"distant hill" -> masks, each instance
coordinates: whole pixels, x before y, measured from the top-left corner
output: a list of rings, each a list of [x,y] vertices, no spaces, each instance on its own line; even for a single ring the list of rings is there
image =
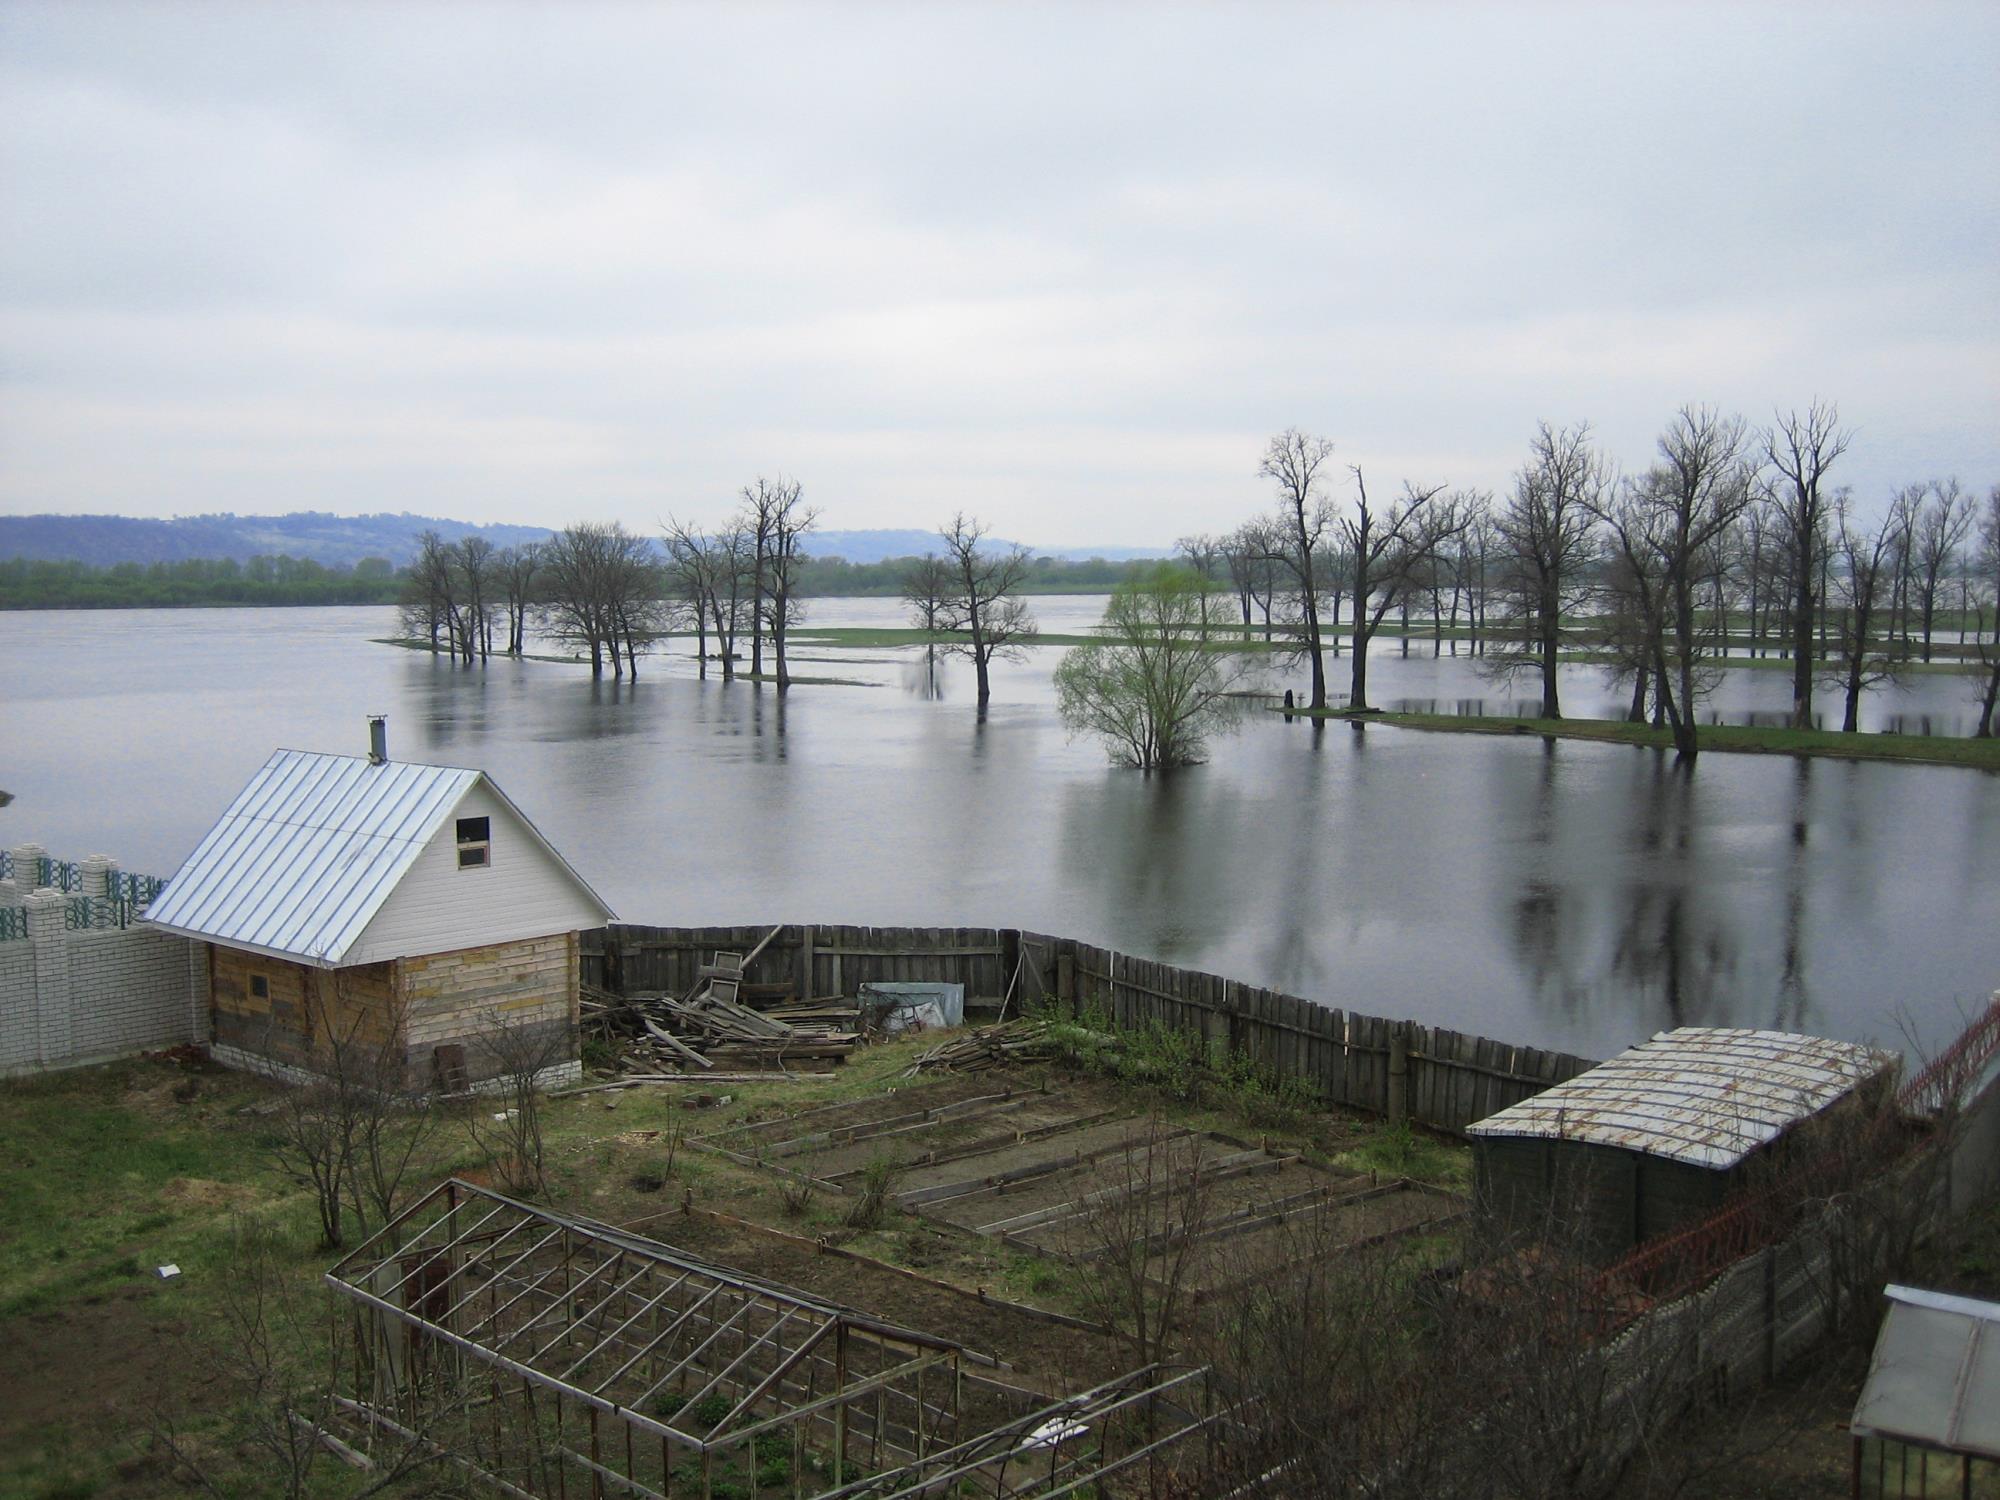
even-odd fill
[[[804,542],[805,550],[814,557],[829,558],[838,557],[859,565],[938,552],[942,546],[937,531],[906,529],[873,529],[869,530],[826,530],[811,532]],[[1026,549],[1034,555],[1073,560],[1120,560],[1166,556],[1171,549],[1110,546],[1088,547],[1051,547],[1030,545]],[[990,537],[985,545],[1003,549],[1015,545],[1009,540]]]
[[[432,528],[448,541],[477,533],[500,547],[545,540],[553,533],[547,528],[507,525],[484,525],[406,513],[346,517],[318,512],[297,512],[276,516],[241,516],[227,513],[161,520],[102,515],[0,516],[0,560],[75,561],[97,566],[286,555],[327,565],[350,565],[366,557],[387,558],[396,568],[408,564],[419,533]],[[866,564],[938,551],[937,532],[911,529],[823,530],[809,535],[805,548],[811,556]],[[1034,555],[1070,560],[1123,560],[1166,555],[1167,549],[1124,547],[1030,547]],[[994,537],[997,548],[1014,544]]]
[[[384,557],[399,568],[411,559],[419,533],[433,528],[448,541],[477,533],[501,547],[546,539],[551,533],[547,528],[469,523],[406,513],[346,517],[317,512],[298,512],[276,516],[240,516],[228,513],[162,520],[100,515],[60,515],[0,516],[0,560],[77,561],[95,566],[231,558],[242,562],[254,556],[283,554],[328,565],[351,565],[366,557]]]

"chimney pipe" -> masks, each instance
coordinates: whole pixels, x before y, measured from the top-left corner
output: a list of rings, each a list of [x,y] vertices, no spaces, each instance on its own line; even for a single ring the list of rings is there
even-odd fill
[[[370,741],[369,761],[371,765],[382,765],[388,761],[386,742],[386,715],[369,715]]]

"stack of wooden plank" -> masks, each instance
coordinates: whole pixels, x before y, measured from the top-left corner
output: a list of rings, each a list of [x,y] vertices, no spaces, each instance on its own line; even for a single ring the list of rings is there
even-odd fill
[[[998,1067],[1052,1059],[1056,1052],[1044,1020],[1024,1019],[977,1029],[944,1042],[924,1052],[907,1071],[911,1076],[921,1071],[976,1072]]]
[[[656,1073],[662,1069],[707,1070],[724,1061],[734,1067],[781,1067],[801,1061],[839,1061],[851,1053],[860,1040],[856,1005],[838,1000],[781,1005],[765,1012],[742,1002],[746,989],[791,998],[792,986],[750,986],[742,979],[746,961],[739,954],[717,953],[711,963],[702,965],[688,994],[646,993],[619,996],[586,984],[579,993],[584,1028],[615,1043],[624,1073]]]

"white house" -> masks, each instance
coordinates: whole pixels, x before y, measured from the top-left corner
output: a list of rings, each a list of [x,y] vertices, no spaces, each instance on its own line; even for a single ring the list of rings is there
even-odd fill
[[[570,1041],[550,1079],[577,1074],[578,930],[610,921],[612,911],[483,771],[389,761],[377,720],[372,754],[358,757],[280,750],[255,775],[145,912],[148,923],[206,944],[213,1052],[221,1061],[265,1071],[313,1071],[333,1043],[357,1038],[394,1049],[409,1072],[455,1086],[500,1072],[501,1060],[484,1038],[521,1027],[558,1029]]]

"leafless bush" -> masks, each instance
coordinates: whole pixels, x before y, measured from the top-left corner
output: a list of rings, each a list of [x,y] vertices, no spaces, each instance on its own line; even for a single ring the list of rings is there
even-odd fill
[[[864,1166],[858,1193],[847,1214],[846,1222],[849,1227],[868,1229],[879,1227],[883,1220],[891,1193],[896,1170],[895,1163],[887,1157],[875,1157]]]
[[[487,1061],[496,1087],[489,1101],[483,1100],[467,1116],[470,1132],[506,1191],[521,1196],[536,1196],[545,1188],[545,1147],[542,1128],[539,1080],[547,1070],[577,1055],[574,1029],[560,1022],[514,1020],[492,1015],[475,1043]]]
[[[1140,1363],[1160,1362],[1183,1333],[1182,1314],[1208,1253],[1214,1180],[1198,1137],[1179,1132],[1156,1114],[1148,1120],[1145,1134],[1112,1159],[1062,1229],[1066,1250],[1082,1268],[1081,1291],[1092,1317],[1124,1333]]]
[[[1217,1487],[1250,1495],[1446,1500],[1597,1500],[1630,1492],[1629,1456],[1680,1409],[1691,1363],[1693,1322],[1643,1323],[1609,1347],[1602,1336],[1614,1324],[1579,1216],[1555,1214],[1537,1235],[1501,1240],[1471,1220],[1450,1232],[1354,1245],[1354,1227],[1337,1202],[1288,1221],[1279,1250],[1266,1246],[1257,1261],[1230,1265],[1231,1240],[1220,1241],[1216,1276],[1237,1289],[1205,1305],[1194,1350],[1215,1367],[1220,1387],[1238,1401]]]
[[[356,1370],[355,1326],[288,1262],[287,1248],[268,1226],[240,1215],[233,1224],[232,1253],[218,1271],[221,1282],[216,1314],[199,1339],[187,1336],[186,1361],[212,1374],[230,1398],[228,1424],[221,1442],[197,1440],[172,1401],[156,1400],[145,1425],[185,1482],[217,1497],[249,1493],[282,1495],[290,1499],[327,1492],[323,1472],[337,1460],[364,1470],[358,1482],[340,1492],[357,1500],[391,1489],[436,1461],[428,1421],[401,1438],[376,1442],[350,1433],[369,1450],[364,1454],[341,1437],[339,1392]],[[463,1393],[445,1389],[443,1372],[432,1372],[428,1406],[435,1417],[463,1410]]]
[[[443,1117],[406,1067],[400,1014],[356,1008],[337,1013],[308,1056],[311,1080],[287,1090],[279,1099],[273,1155],[282,1172],[312,1189],[324,1247],[343,1245],[347,1219],[362,1237],[394,1217],[403,1182],[433,1140]]]
[[[780,1178],[780,1191],[785,1213],[791,1218],[802,1218],[809,1209],[816,1195],[819,1184],[816,1174],[816,1153],[808,1153],[795,1170]]]

